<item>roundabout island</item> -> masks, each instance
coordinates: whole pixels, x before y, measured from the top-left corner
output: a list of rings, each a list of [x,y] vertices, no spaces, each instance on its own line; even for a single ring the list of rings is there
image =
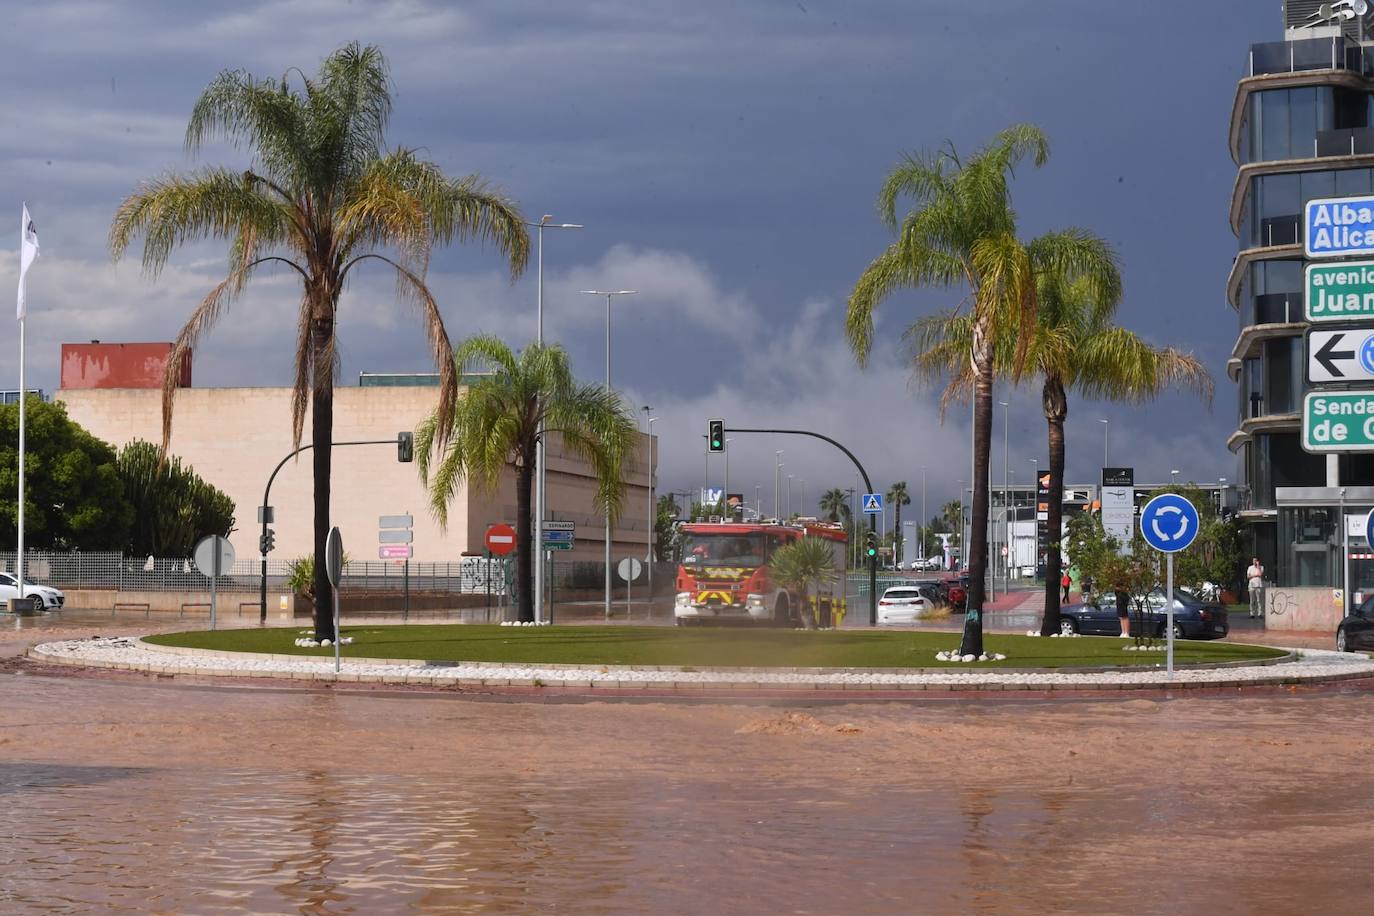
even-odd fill
[[[683,631],[658,627],[584,626],[531,628],[466,625],[345,626],[340,667],[335,671],[334,648],[300,646],[301,629],[246,629],[64,640],[36,645],[28,653],[35,662],[190,678],[260,679],[329,685],[368,684],[484,692],[535,691],[613,695],[770,694],[775,691],[852,692],[887,697],[930,692],[975,693],[1017,691],[1090,692],[1109,690],[1171,690],[1307,684],[1374,678],[1374,661],[1365,655],[1212,642],[1183,641],[1176,645],[1176,670],[1171,678],[1159,653],[1133,651],[1133,640],[1099,637],[1060,639],[989,633],[985,641],[991,660],[971,663],[941,660],[957,643],[959,634],[947,632],[719,630]]]

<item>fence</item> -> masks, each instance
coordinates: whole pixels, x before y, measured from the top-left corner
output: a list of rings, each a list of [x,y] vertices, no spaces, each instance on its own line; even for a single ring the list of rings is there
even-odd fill
[[[200,591],[208,588],[208,577],[200,573],[189,559],[140,557],[104,552],[25,552],[26,578],[60,588],[132,591]],[[513,561],[466,556],[457,562],[413,562],[408,565],[410,590],[464,594],[504,594]],[[405,587],[406,571],[402,565],[374,561],[346,563],[339,588],[346,591],[400,591]],[[257,557],[237,560],[216,582],[217,590],[255,592],[260,588],[261,562]],[[290,560],[268,560],[267,569],[269,588],[280,589],[290,577]],[[0,551],[0,563],[7,572],[15,571],[16,551]]]

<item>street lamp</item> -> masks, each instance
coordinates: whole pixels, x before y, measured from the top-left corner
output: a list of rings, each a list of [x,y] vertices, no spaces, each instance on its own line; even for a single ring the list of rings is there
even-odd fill
[[[1177,468],[1170,471],[1171,475],[1171,485],[1176,486],[1177,477],[1180,472]]]
[[[1108,455],[1108,438],[1109,420],[1104,418],[1099,418],[1098,422],[1102,423],[1104,428],[1104,468],[1108,466],[1109,462]]]
[[[781,521],[780,502],[781,471],[783,464],[781,461],[782,449],[775,451],[775,484],[774,501],[773,505],[774,509],[774,516]]]
[[[611,391],[611,303],[613,297],[635,294],[635,290],[600,291],[596,290],[581,290],[584,294],[604,296],[606,301],[605,343],[606,347],[605,360],[605,383],[607,390]],[[609,515],[609,506],[606,506],[604,531],[605,545],[604,608],[605,618],[609,620],[611,612],[612,589],[611,570],[611,525]]]
[[[536,449],[535,462],[536,467],[534,545],[533,554],[536,558],[532,596],[536,623],[542,618],[544,588],[544,567],[548,553],[543,550],[543,525],[546,512],[546,466],[544,432],[541,421]],[[537,223],[526,222],[525,225],[537,229],[537,342],[543,344],[543,296],[544,288],[543,265],[543,234],[545,229],[581,229],[583,225],[569,223],[551,224],[552,215],[545,213]]]
[[[1002,547],[1008,552],[1000,557],[1004,575],[1004,593],[1009,591],[1009,569],[1008,565],[1010,532],[1007,508],[1008,500],[1009,466],[1009,437],[1008,433],[1009,413],[1009,402],[999,401],[999,405],[1003,407],[1004,419],[1004,476],[1003,499],[1004,540]]]
[[[646,404],[643,408],[646,419],[645,430],[649,455],[647,489],[648,494],[646,539],[647,549],[646,563],[649,606],[649,616],[653,614],[653,567],[655,556],[654,543],[656,530],[654,493],[655,445],[652,435],[652,423],[659,419],[650,415],[652,408]]]
[[[918,527],[918,534],[919,540],[917,552],[921,559],[928,559],[926,555],[926,547],[925,530],[929,517],[927,512],[926,495],[926,466],[921,466],[922,477],[921,502],[922,507],[921,521]]]
[[[787,478],[786,507],[788,520],[790,521],[792,515],[791,510],[791,488],[794,475],[788,473]]]
[[[728,444],[733,441],[733,438],[725,438],[723,442],[724,475],[723,503],[728,511],[729,508],[729,453]]]

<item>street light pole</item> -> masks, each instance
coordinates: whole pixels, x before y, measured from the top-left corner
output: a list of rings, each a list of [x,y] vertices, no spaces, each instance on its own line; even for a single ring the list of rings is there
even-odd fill
[[[786,502],[787,516],[789,522],[792,516],[791,507],[791,488],[794,475],[788,473],[787,478]]]
[[[781,461],[782,449],[775,451],[775,484],[774,501],[773,505],[775,518],[781,521],[780,502],[781,470],[783,465]]]
[[[723,504],[728,511],[729,509],[729,451],[728,447],[729,443],[733,441],[733,438],[724,438],[723,443],[724,477],[724,484],[722,500]]]
[[[532,554],[536,557],[532,598],[536,623],[541,620],[544,594],[544,571],[547,553],[543,548],[543,525],[546,512],[546,464],[544,430],[541,421],[536,448],[535,463],[534,550]],[[543,265],[543,236],[545,228],[562,229],[578,229],[584,227],[580,224],[551,224],[552,215],[546,214],[536,223],[524,223],[537,229],[537,343],[543,344],[543,298],[544,288]]]
[[[1108,438],[1109,420],[1104,418],[1099,418],[1099,422],[1103,424],[1104,428],[1104,468],[1109,465],[1108,452]]]
[[[1004,588],[1004,594],[1009,591],[1009,568],[1010,550],[1009,546],[1010,536],[1010,529],[1008,517],[1009,481],[1009,437],[1008,433],[1009,413],[1009,402],[998,402],[1004,409],[1004,475],[1003,502],[1004,538],[1002,547],[1003,553],[1001,559],[1003,568]]]
[[[1177,477],[1180,472],[1177,468],[1170,471],[1171,475],[1171,486],[1177,486]]]
[[[926,497],[926,466],[922,466],[921,514],[922,514],[920,525],[918,527],[919,536],[918,553],[922,559],[929,559],[926,554],[925,528],[928,524],[929,517],[927,512]]]
[[[1033,551],[1033,566],[1037,572],[1039,564],[1038,545],[1038,495],[1039,489],[1038,458],[1030,458],[1029,460],[1033,465],[1032,494],[1031,504],[1033,508],[1032,519],[1036,524],[1034,530],[1036,534],[1035,547]]]
[[[611,391],[611,302],[613,297],[635,294],[635,290],[600,291],[596,290],[582,290],[584,294],[604,296],[606,301],[605,344],[605,383],[607,390]],[[610,619],[612,598],[611,559],[612,546],[611,541],[612,532],[609,514],[609,505],[602,508],[605,515],[604,538],[605,561],[604,590],[604,612],[606,620]]]
[[[652,617],[653,610],[653,566],[656,555],[654,547],[656,530],[655,519],[656,515],[654,498],[655,444],[652,434],[652,423],[658,419],[650,415],[652,408],[646,404],[643,408],[646,419],[645,429],[649,454],[647,487],[648,499],[648,507],[646,534],[647,554],[646,552],[647,592],[649,603],[649,616]]]

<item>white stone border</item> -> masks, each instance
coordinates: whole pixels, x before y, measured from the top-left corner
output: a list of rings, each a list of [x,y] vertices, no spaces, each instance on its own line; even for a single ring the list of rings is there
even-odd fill
[[[904,672],[838,669],[700,669],[629,666],[520,665],[491,662],[432,663],[410,660],[345,660],[337,674],[332,659],[154,646],[132,636],[65,640],[36,645],[28,651],[32,658],[57,664],[126,670],[167,675],[262,678],[443,687],[506,687],[511,686],[601,688],[864,690],[1075,690],[1189,688],[1312,683],[1374,676],[1374,662],[1368,655],[1293,648],[1294,660],[1234,667],[1178,669],[1171,681],[1164,670],[1152,667],[1090,672],[966,670]]]

